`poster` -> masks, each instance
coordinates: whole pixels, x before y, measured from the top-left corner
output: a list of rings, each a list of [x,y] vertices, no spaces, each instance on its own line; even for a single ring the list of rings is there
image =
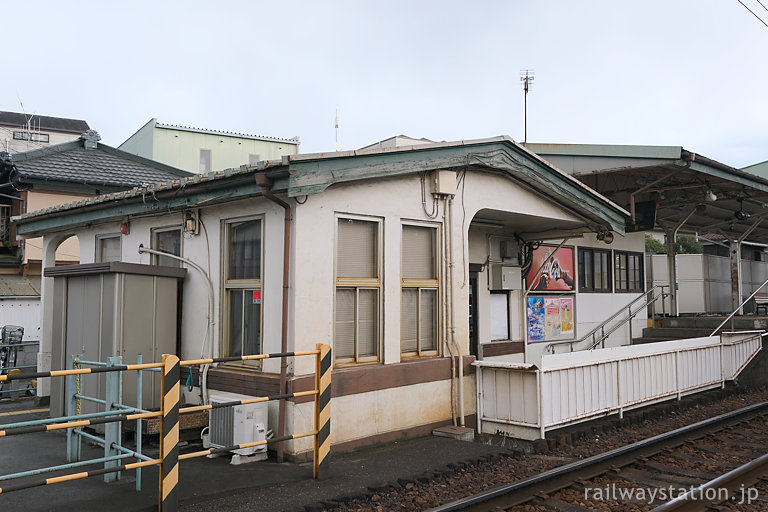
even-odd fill
[[[541,245],[538,249],[534,250],[532,264],[525,283],[530,291],[574,291],[575,287],[574,256],[574,247],[560,247],[558,250],[556,246]]]
[[[527,317],[527,327],[528,341],[533,342],[575,339],[574,320],[574,298],[570,296],[528,296],[526,305]]]

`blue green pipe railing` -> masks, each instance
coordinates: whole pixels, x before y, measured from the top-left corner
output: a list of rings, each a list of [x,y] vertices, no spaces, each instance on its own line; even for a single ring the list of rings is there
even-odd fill
[[[80,393],[78,375],[70,375],[66,402],[68,415],[63,421],[76,421],[82,419],[110,416],[120,413],[144,413],[149,412],[142,409],[142,398],[143,388],[142,370],[137,370],[137,405],[133,407],[119,403],[121,384],[121,372],[111,372],[106,375],[105,384],[105,400]],[[87,439],[102,446],[105,454],[101,459],[104,463],[105,469],[119,465],[117,455],[138,459],[140,461],[148,461],[153,459],[142,454],[142,427],[141,420],[137,420],[136,433],[136,447],[135,451],[121,445],[121,428],[119,422],[107,424],[104,429],[104,437],[99,437],[75,428],[67,428],[67,458],[70,463],[80,461],[82,440]],[[68,366],[69,370],[86,366],[97,367],[106,367],[122,365],[122,357],[109,357],[106,362],[84,360],[80,354],[72,354]],[[82,400],[105,407],[104,411],[84,414],[80,412]],[[120,479],[120,472],[111,472],[104,475],[104,480],[108,482]],[[136,490],[140,491],[142,486],[141,467],[136,469]],[[137,364],[142,364],[142,356],[140,353],[137,357]],[[62,417],[53,420],[61,421]]]
[[[0,475],[0,481],[2,481],[31,476],[51,472],[68,469],[105,462],[108,460],[128,458],[131,455],[123,453],[116,456],[105,458],[90,459],[86,461],[75,462],[54,466],[5,475]]]

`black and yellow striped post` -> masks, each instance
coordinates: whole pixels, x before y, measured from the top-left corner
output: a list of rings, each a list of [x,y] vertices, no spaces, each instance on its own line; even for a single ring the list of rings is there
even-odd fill
[[[315,397],[315,428],[316,432],[314,448],[314,467],[313,476],[317,479],[325,478],[328,474],[328,457],[330,449],[330,410],[331,388],[331,372],[332,364],[331,349],[329,345],[319,343],[315,345],[318,352],[316,362],[316,387],[317,393]]]
[[[178,498],[177,487],[179,475],[178,443],[179,439],[179,410],[180,388],[179,384],[180,374],[179,358],[174,355],[164,354],[162,358],[163,368],[161,387],[163,391],[162,402],[161,438],[160,455],[161,462],[159,474],[159,511],[164,512],[175,512],[178,508]]]

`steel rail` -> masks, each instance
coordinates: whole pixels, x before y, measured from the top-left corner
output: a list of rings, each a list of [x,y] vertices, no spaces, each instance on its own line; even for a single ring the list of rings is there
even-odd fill
[[[667,447],[672,446],[699,434],[704,435],[717,427],[724,428],[749,418],[768,413],[768,402],[763,402],[727,413],[661,434],[600,454],[547,471],[519,481],[487,490],[487,491],[430,509],[426,512],[447,512],[463,510],[481,510],[486,511],[495,507],[513,506],[529,500],[539,492],[549,492],[566,487],[577,480],[585,480],[602,474],[611,467],[627,465],[642,457],[648,457]]]
[[[768,470],[768,453],[757,458],[722,475],[674,499],[655,508],[650,512],[664,512],[677,511],[688,512],[708,510],[710,505],[707,500],[700,499],[709,495],[708,490],[715,490],[714,495],[720,494],[720,489],[727,489],[729,497],[734,497],[737,491],[744,492],[746,485],[751,485],[766,474]],[[743,503],[747,497],[743,495],[739,497]]]

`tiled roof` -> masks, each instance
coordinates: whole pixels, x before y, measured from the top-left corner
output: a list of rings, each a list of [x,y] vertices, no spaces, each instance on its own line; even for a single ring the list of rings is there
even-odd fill
[[[90,185],[98,187],[128,188],[144,186],[148,184],[163,182],[193,175],[190,173],[101,144],[94,149],[85,149],[82,139],[42,149],[13,155],[13,160],[16,172],[14,179],[21,182],[44,181]]]
[[[20,297],[24,296],[35,297],[40,297],[40,277],[27,277],[16,275],[0,275],[0,297],[15,296]]]
[[[90,129],[89,125],[86,121],[82,120],[45,116],[33,115],[28,116],[22,113],[0,111],[0,125],[7,125],[17,127],[27,127],[27,118],[31,118],[31,125],[36,129],[53,131],[77,133],[82,133]]]
[[[151,197],[155,194],[164,191],[178,189],[183,190],[188,186],[218,181],[222,179],[256,172],[256,166],[241,166],[241,168],[234,168],[202,174],[187,173],[188,177],[176,177],[169,181],[158,182],[127,190],[104,194],[46,208],[23,214],[12,219],[21,220],[57,212],[66,211],[82,207],[126,199]],[[260,169],[264,166],[280,166],[280,161],[265,161],[260,163]]]

